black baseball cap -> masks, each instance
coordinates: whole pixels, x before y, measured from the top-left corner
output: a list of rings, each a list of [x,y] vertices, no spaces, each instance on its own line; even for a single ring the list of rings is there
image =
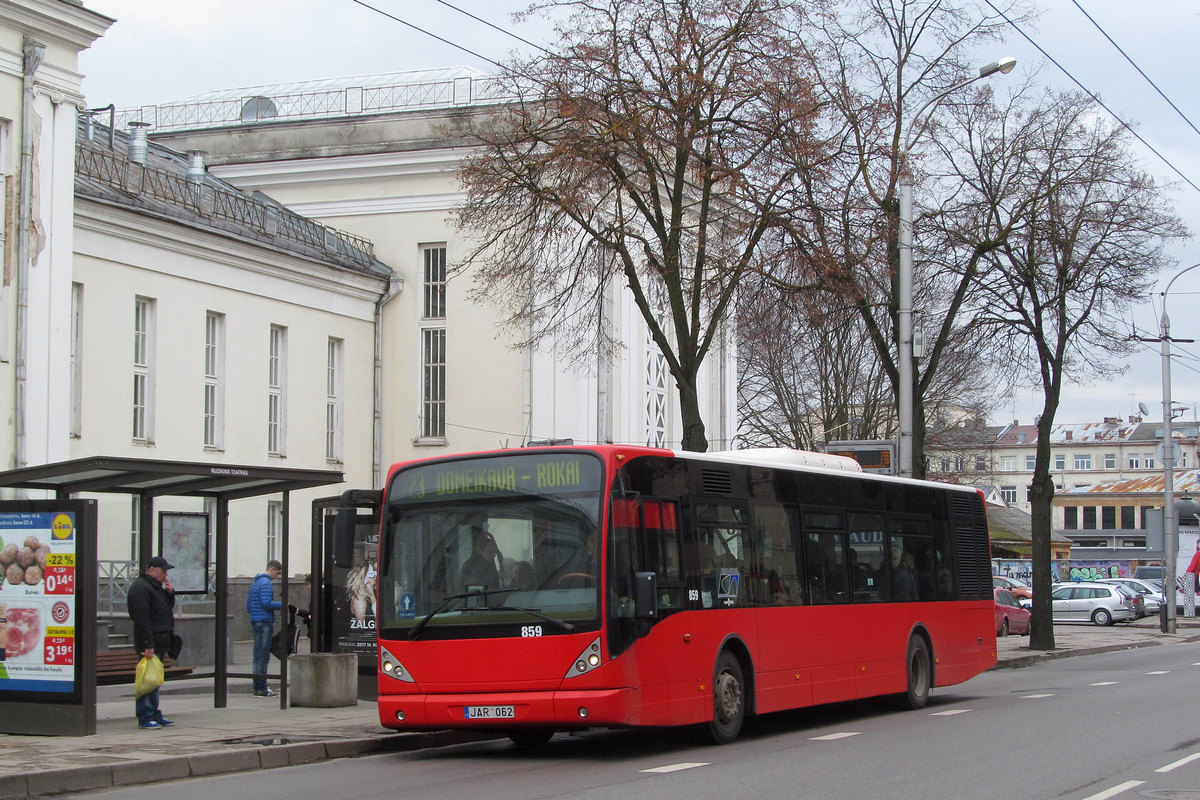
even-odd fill
[[[150,558],[147,564],[148,567],[156,567],[164,569],[172,569],[175,565],[170,564],[166,559],[160,556],[155,556]]]

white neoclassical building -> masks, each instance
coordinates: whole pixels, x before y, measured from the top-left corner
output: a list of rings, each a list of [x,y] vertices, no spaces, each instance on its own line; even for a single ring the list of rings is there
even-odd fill
[[[551,347],[516,349],[499,328],[501,309],[467,299],[472,283],[469,273],[446,280],[446,265],[455,265],[467,247],[449,216],[462,197],[457,166],[472,147],[472,131],[488,124],[498,99],[489,76],[470,69],[445,69],[269,86],[203,94],[172,104],[126,111],[121,119],[150,123],[151,138],[180,152],[204,152],[212,174],[245,189],[263,191],[296,212],[372,240],[377,257],[397,272],[390,293],[382,302],[383,371],[382,462],[559,439],[582,443],[610,441],[678,446],[682,436],[674,389],[664,365],[627,293],[613,287],[607,319],[620,346],[611,355],[599,353],[584,366],[568,366]],[[703,412],[712,449],[728,448],[734,431],[734,349],[731,337],[723,340],[707,364]]]

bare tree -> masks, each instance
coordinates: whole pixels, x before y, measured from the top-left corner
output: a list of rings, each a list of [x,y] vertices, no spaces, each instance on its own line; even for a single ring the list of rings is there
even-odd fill
[[[506,68],[507,87],[520,101],[498,106],[496,124],[480,135],[480,149],[463,170],[467,199],[457,218],[477,244],[460,267],[475,266],[480,295],[509,303],[509,321],[527,343],[552,334],[594,348],[603,293],[617,282],[625,283],[677,385],[685,449],[706,450],[707,440],[699,406],[697,375],[730,311],[737,287],[748,272],[765,269],[776,253],[772,231],[795,215],[790,187],[802,165],[794,157],[811,147],[815,104],[795,32],[804,26],[802,6],[790,0],[545,0],[538,9],[571,12],[554,50]]]
[[[1002,114],[1005,125],[990,128],[993,141],[988,150],[1003,157],[974,161],[974,175],[963,175],[983,198],[985,208],[1009,208],[1019,221],[1001,246],[989,252],[978,280],[982,292],[974,311],[1017,377],[1033,380],[1043,388],[1044,404],[1038,424],[1037,456],[1032,484],[1033,630],[1030,646],[1036,649],[1053,649],[1050,558],[1051,506],[1054,485],[1050,470],[1050,436],[1064,383],[1114,373],[1111,357],[1130,351],[1129,331],[1119,320],[1120,313],[1145,297],[1153,276],[1169,263],[1162,250],[1166,241],[1188,235],[1185,226],[1174,214],[1161,188],[1139,167],[1132,154],[1131,137],[1119,126],[1104,122],[1094,101],[1078,94],[1049,95],[1022,113]]]
[[[827,296],[780,290],[771,282],[757,281],[743,286],[738,312],[739,374],[739,437],[745,445],[817,449],[830,439],[885,438],[894,435],[894,418],[887,384],[855,308],[816,301]]]
[[[905,152],[912,130],[924,131],[930,118],[912,119],[925,102],[948,90],[974,71],[974,55],[980,45],[999,40],[1004,22],[985,6],[966,0],[872,0],[842,3],[825,21],[810,51],[820,78],[821,97],[837,165],[825,167],[841,179],[833,183],[809,182],[808,212],[814,222],[794,228],[799,249],[811,260],[808,282],[819,276],[824,288],[854,304],[899,406],[899,182],[906,169],[920,186],[927,175],[922,155],[943,156],[928,136],[912,137],[913,152]],[[980,257],[1004,237],[1005,229],[982,217],[987,226],[975,231],[972,246],[958,251],[962,257],[953,270],[917,259],[916,305],[924,319],[936,322],[923,328],[926,355],[914,371],[914,475],[925,476],[926,402],[943,403],[980,396],[976,390],[985,384],[987,361],[977,357],[986,344],[962,311],[973,288],[973,272]],[[917,195],[923,202],[917,221],[918,232],[944,211],[946,197],[929,190]],[[1019,8],[1008,10],[1010,18],[1025,19]],[[963,92],[970,103],[987,95]]]

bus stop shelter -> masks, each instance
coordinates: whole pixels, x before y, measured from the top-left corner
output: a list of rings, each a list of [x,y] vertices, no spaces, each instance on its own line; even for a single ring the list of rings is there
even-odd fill
[[[216,510],[214,545],[215,579],[214,708],[226,708],[228,685],[228,566],[229,540],[228,503],[233,500],[277,494],[282,496],[283,531],[290,531],[290,492],[340,483],[345,479],[340,471],[284,468],[126,458],[100,456],[0,472],[0,488],[49,491],[59,500],[69,500],[82,493],[127,494],[139,499],[138,563],[142,570],[153,553],[154,510],[155,498],[169,496],[214,499]],[[283,535],[281,548],[284,588],[286,593],[289,558],[289,536]],[[283,659],[280,703],[286,708],[287,662]],[[81,678],[95,685],[95,662],[94,655]],[[86,636],[95,641],[94,621],[91,630],[78,631],[77,636]],[[94,573],[98,566],[94,557],[92,563],[79,566]]]

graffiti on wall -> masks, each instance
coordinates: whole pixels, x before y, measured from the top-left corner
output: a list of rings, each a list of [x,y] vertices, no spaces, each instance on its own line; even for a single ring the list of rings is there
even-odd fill
[[[1051,582],[1078,581],[1088,581],[1106,578],[1132,576],[1134,568],[1129,561],[1056,560],[1051,562]],[[1032,562],[1028,560],[992,560],[993,574],[1008,577],[1032,584]]]

